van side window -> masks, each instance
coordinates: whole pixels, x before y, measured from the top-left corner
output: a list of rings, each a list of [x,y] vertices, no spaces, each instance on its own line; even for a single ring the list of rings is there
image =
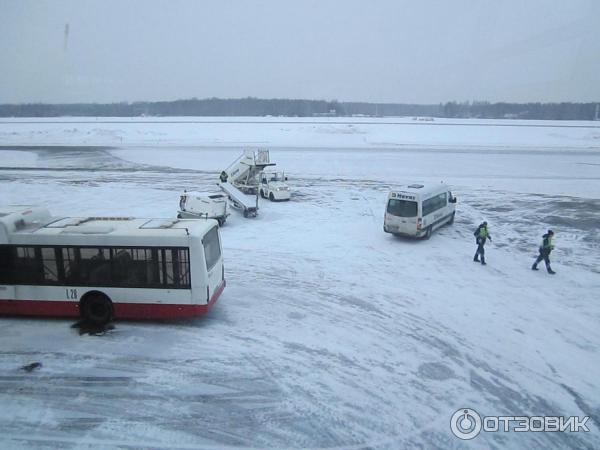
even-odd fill
[[[446,206],[447,202],[446,193],[443,193],[431,198],[424,201],[422,206],[423,216],[430,214]]]
[[[443,193],[437,196],[439,204],[437,209],[440,209],[446,206],[447,206],[447,194],[445,193]]]

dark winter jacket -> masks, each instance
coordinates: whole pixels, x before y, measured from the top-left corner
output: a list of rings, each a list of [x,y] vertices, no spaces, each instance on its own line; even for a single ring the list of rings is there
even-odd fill
[[[476,243],[481,245],[485,244],[486,240],[488,239],[492,240],[491,236],[486,225],[480,224],[476,230],[475,229],[474,235],[476,238]]]
[[[553,237],[554,236],[547,233],[543,235],[542,245],[540,247],[540,251],[541,253],[549,255],[554,248]]]

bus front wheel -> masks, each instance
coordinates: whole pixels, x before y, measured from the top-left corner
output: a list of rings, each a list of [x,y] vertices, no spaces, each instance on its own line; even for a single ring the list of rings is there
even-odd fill
[[[112,319],[113,311],[112,303],[108,297],[101,293],[90,293],[82,302],[82,314],[83,318],[95,324],[101,325],[105,325]]]

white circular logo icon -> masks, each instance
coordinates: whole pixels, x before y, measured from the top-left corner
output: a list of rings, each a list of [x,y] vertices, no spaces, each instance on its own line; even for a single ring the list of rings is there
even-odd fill
[[[456,411],[451,418],[450,428],[455,436],[463,440],[469,440],[475,438],[480,432],[482,428],[482,421],[480,415],[475,410],[468,408],[463,408]]]

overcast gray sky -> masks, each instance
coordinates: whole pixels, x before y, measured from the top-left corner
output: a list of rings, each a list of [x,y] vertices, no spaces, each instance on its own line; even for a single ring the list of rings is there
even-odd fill
[[[43,102],[103,102],[218,97],[304,98],[349,101],[435,103],[453,100],[526,101],[600,101],[600,1],[596,0],[251,0],[101,0],[41,0],[0,0],[0,103]]]

